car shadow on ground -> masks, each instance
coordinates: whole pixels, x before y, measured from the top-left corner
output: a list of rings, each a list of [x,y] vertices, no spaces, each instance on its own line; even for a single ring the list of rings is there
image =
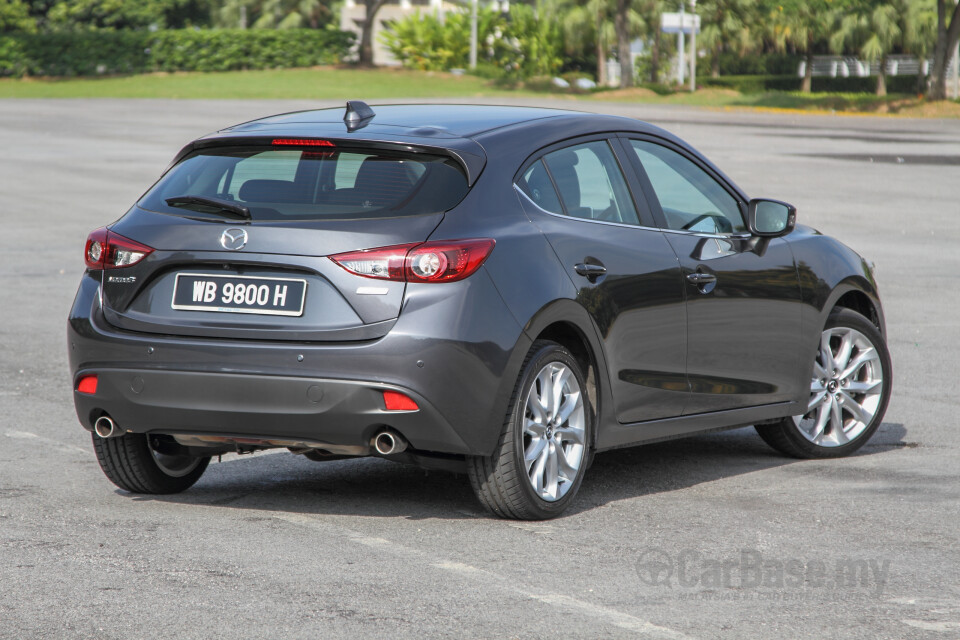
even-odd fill
[[[466,476],[443,471],[430,471],[377,458],[367,458],[316,463],[294,454],[283,453],[274,455],[255,454],[249,457],[232,457],[211,465],[196,486],[182,494],[170,496],[131,496],[132,500],[173,502],[178,504],[318,515],[339,515],[418,519],[455,519],[488,517],[476,500]],[[768,447],[751,428],[723,432],[605,452],[598,454],[567,517],[616,501],[680,490],[704,483],[803,462],[782,456]],[[918,445],[906,440],[907,429],[899,423],[883,423],[870,442],[856,453],[855,458]]]

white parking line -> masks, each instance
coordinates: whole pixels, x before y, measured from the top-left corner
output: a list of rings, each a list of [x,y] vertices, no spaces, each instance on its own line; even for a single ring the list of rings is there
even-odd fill
[[[5,432],[4,435],[11,438],[25,440],[33,440],[62,449],[78,452],[88,455],[95,455],[92,448],[89,449],[57,441],[57,440],[26,431],[11,430]],[[259,457],[265,455],[284,453],[289,453],[286,448],[277,448],[258,451],[253,454]],[[229,460],[239,459],[242,456],[232,453],[224,454],[224,457],[230,456]],[[212,462],[216,463],[217,459],[215,456]],[[248,454],[243,457],[249,457]]]
[[[395,556],[424,563],[436,569],[468,576],[473,580],[481,580],[495,587],[498,592],[509,591],[529,599],[553,606],[561,606],[568,610],[573,610],[604,623],[647,637],[674,640],[691,640],[689,636],[678,631],[661,626],[609,607],[592,603],[566,595],[542,592],[496,573],[466,564],[438,558],[429,553],[382,538],[369,536],[321,521],[316,518],[299,514],[273,514],[274,518],[320,531],[326,535],[337,534],[359,544],[377,549]]]
[[[945,621],[935,622],[920,620],[905,619],[900,621],[909,626],[927,631],[946,633],[952,633],[956,631],[960,631],[960,621]]]
[[[29,440],[36,440],[45,444],[51,445],[59,448],[82,453],[86,455],[94,455],[93,449],[88,449],[73,445],[60,442],[56,440],[35,434],[30,432],[20,431],[7,431],[5,435],[11,438]]]

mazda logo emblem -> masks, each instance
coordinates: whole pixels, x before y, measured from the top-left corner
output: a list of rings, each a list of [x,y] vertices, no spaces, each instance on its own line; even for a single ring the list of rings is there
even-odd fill
[[[220,239],[220,243],[226,250],[240,250],[247,244],[248,238],[247,232],[244,229],[232,228],[222,232]]]

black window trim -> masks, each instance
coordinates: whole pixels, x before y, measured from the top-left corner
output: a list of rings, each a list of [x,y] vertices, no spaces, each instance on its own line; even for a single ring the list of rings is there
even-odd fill
[[[532,163],[528,169],[531,168],[538,163],[544,168],[553,187],[562,211],[562,215],[569,217],[573,217],[570,214],[553,173],[548,163],[545,162],[545,155],[539,158],[536,162]]]

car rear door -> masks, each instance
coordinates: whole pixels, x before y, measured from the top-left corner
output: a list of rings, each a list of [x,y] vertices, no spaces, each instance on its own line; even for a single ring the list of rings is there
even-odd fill
[[[693,414],[790,401],[796,394],[801,318],[801,294],[795,262],[788,242],[782,238],[766,239],[751,237],[745,226],[743,197],[710,167],[684,148],[656,138],[632,135],[622,140],[638,173],[650,207],[680,262],[686,299],[687,350],[686,371],[692,394],[684,414]]]
[[[578,302],[589,312],[603,341],[617,418],[622,424],[680,415],[687,395],[685,372],[685,311],[679,263],[672,249],[645,209],[637,207],[632,191],[639,187],[626,179],[621,158],[615,151],[616,139],[595,136],[567,142],[550,148],[525,164],[517,179],[518,194],[529,218],[544,233],[578,290]]]

